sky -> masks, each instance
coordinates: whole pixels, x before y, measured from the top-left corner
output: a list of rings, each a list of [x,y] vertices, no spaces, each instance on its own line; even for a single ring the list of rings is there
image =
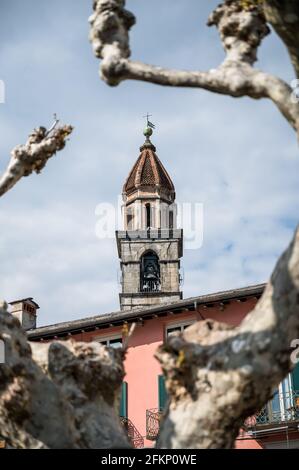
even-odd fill
[[[139,153],[143,140],[144,115],[149,111],[156,126],[152,140],[159,156],[174,181],[178,202],[201,203],[203,208],[203,244],[198,249],[184,249],[184,298],[267,281],[278,257],[288,244],[298,220],[299,204],[299,164],[296,135],[271,102],[226,97],[195,89],[166,88],[146,83],[127,81],[112,89],[99,79],[99,62],[93,55],[88,38],[88,18],[92,11],[92,0],[0,0],[0,78],[6,84],[6,100],[0,107],[0,173],[6,168],[12,147],[25,142],[29,131],[40,125],[50,126],[55,112],[62,122],[72,124],[75,129],[65,149],[50,160],[41,174],[25,178],[0,200],[0,296],[9,301],[31,296],[40,305],[38,325],[50,324],[118,310],[118,280],[119,262],[114,238],[100,239],[96,236],[96,207],[103,203],[116,204],[124,182]],[[132,58],[160,66],[199,70],[214,68],[222,61],[224,55],[216,29],[206,27],[206,19],[218,1],[174,0],[152,1],[128,0],[127,7],[138,17],[131,33]],[[287,53],[273,32],[260,47],[258,67],[280,76],[289,82],[294,77]]]

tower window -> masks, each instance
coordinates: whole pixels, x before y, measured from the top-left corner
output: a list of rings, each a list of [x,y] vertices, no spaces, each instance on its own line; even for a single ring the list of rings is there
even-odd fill
[[[141,259],[141,269],[140,284],[140,288],[141,292],[159,292],[161,287],[160,282],[160,272],[159,259],[157,255],[152,251],[148,251]]]
[[[133,221],[133,214],[129,214],[131,213],[127,214],[127,226],[128,230],[131,230],[132,229]]]
[[[146,227],[149,228],[151,227],[151,206],[150,204],[146,204]]]
[[[172,229],[173,229],[173,221],[174,223],[173,216],[173,210],[170,210],[169,215],[169,228]]]
[[[127,228],[128,230],[132,230],[133,228],[133,222],[134,216],[132,208],[129,207],[127,210]]]

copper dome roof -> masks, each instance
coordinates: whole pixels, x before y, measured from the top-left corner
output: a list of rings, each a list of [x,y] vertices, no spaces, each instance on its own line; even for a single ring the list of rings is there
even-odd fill
[[[172,180],[157,155],[155,146],[148,139],[140,149],[141,152],[126,181],[123,188],[123,192],[127,195],[139,189],[151,187],[163,189],[171,193],[174,199],[175,189]]]

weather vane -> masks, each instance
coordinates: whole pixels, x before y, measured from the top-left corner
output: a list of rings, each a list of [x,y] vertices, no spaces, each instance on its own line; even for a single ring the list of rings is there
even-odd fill
[[[149,117],[153,116],[152,115],[148,113],[144,116],[142,117],[145,118],[146,118],[147,122],[147,127],[152,128],[150,129],[155,129],[155,125],[151,122],[149,121]]]

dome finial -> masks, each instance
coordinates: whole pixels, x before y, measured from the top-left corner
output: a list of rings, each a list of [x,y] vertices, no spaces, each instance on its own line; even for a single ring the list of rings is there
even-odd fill
[[[149,139],[153,133],[153,129],[155,129],[155,125],[151,122],[149,121],[149,117],[151,116],[148,112],[147,115],[142,117],[146,118],[146,127],[143,132],[144,136],[146,137],[146,141],[149,142]]]

